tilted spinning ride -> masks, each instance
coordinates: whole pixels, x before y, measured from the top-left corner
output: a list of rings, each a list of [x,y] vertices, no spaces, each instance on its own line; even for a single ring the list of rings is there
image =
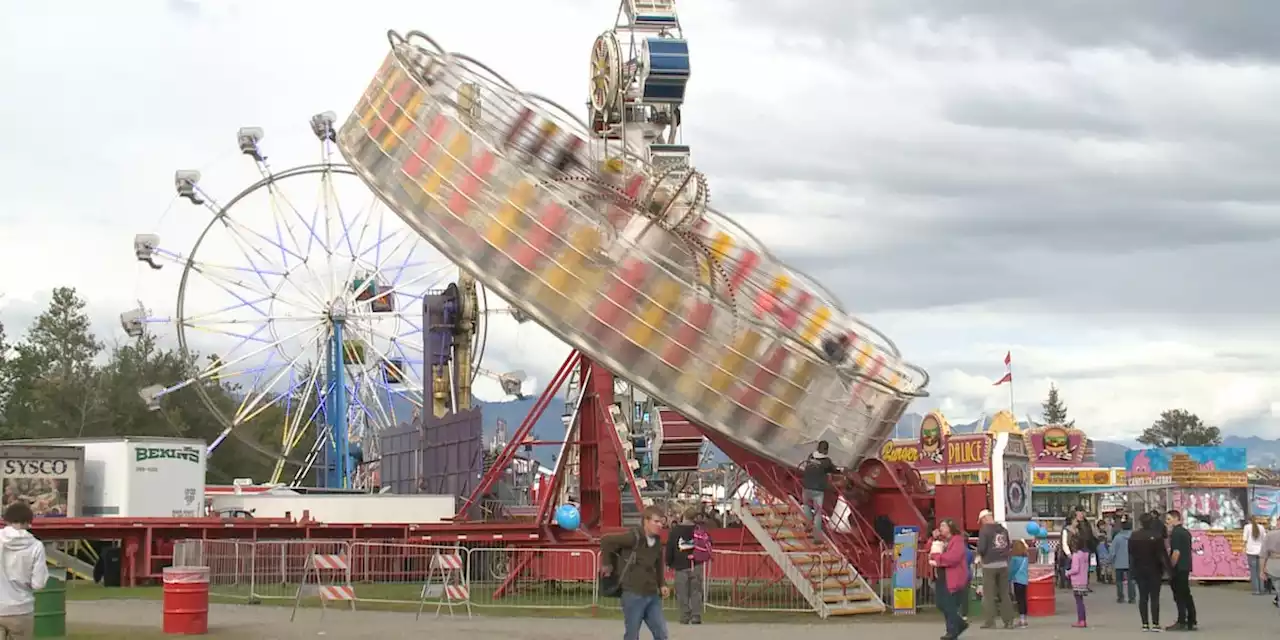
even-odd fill
[[[521,395],[522,374],[493,375],[480,367],[487,331],[488,295],[467,273],[461,273],[387,209],[334,153],[335,115],[323,112],[309,122],[321,152],[318,161],[279,171],[267,161],[261,128],[242,128],[237,135],[239,150],[253,161],[254,181],[224,202],[205,190],[198,171],[178,171],[175,176],[176,197],[207,210],[207,216],[177,220],[176,247],[154,233],[139,234],[134,241],[135,257],[152,269],[176,279],[176,307],[172,316],[154,316],[141,305],[120,315],[125,333],[136,338],[155,325],[172,325],[184,356],[204,355],[192,376],[182,381],[158,381],[140,394],[157,411],[166,395],[192,389],[225,426],[222,435],[209,446],[213,453],[229,434],[277,461],[271,481],[304,484],[313,469],[323,469],[318,479],[322,487],[363,488],[378,485],[378,432],[414,420],[423,410],[437,414],[469,405],[471,384],[477,375],[494,376],[507,394]],[[245,427],[273,421],[245,437]],[[261,432],[277,432],[278,437],[263,441]]]
[[[663,163],[662,145],[672,145],[679,123],[679,100],[666,109],[652,98],[682,92],[683,83],[664,84],[684,41],[660,35],[643,39],[638,57],[624,61],[621,44],[606,36],[593,50],[592,123],[584,123],[556,103],[519,90],[475,58],[446,51],[423,33],[389,33],[391,51],[336,139],[353,170],[413,229],[480,282],[595,362],[695,421],[719,444],[790,467],[798,465],[821,439],[829,440],[836,463],[849,467],[876,453],[911,399],[925,394],[926,372],[905,361],[889,339],[848,313],[834,296],[804,274],[783,264],[743,228],[708,206],[705,179],[687,165]],[[633,23],[645,21],[637,1],[623,5]]]

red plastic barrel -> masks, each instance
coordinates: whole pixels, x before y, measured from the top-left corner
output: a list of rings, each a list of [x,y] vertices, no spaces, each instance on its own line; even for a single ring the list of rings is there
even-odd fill
[[[1029,617],[1046,617],[1056,615],[1056,591],[1053,576],[1049,575],[1042,578],[1033,579],[1029,581],[1027,591],[1027,612]]]
[[[163,633],[182,635],[202,635],[207,633],[208,627],[209,593],[209,569],[205,567],[169,567],[163,569]]]

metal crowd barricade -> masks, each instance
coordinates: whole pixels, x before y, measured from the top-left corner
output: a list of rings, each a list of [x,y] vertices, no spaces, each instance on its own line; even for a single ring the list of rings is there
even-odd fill
[[[704,579],[705,607],[725,610],[746,611],[803,612],[812,614],[814,608],[787,578],[784,573],[765,550],[745,551],[713,549],[711,560],[707,564]],[[807,554],[795,553],[799,557]]]
[[[470,581],[472,605],[479,607],[504,608],[561,609],[590,608],[598,603],[599,551],[591,549],[473,548],[468,553],[467,575]]]

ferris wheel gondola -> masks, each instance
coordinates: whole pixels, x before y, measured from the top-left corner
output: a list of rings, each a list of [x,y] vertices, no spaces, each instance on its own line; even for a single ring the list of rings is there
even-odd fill
[[[139,392],[150,408],[159,410],[166,395],[194,392],[224,426],[223,432],[209,447],[211,453],[230,435],[276,461],[272,482],[304,483],[313,469],[322,468],[324,486],[353,487],[375,483],[379,431],[415,420],[433,401],[423,397],[429,375],[425,299],[452,286],[464,315],[451,319],[468,330],[448,332],[463,337],[467,388],[477,375],[495,377],[504,391],[520,393],[524,374],[493,374],[480,366],[485,346],[487,293],[384,207],[335,153],[334,113],[322,113],[309,121],[320,148],[318,161],[277,171],[262,150],[263,129],[248,126],[237,133],[238,150],[253,161],[250,184],[225,201],[215,197],[196,170],[177,171],[174,183],[177,198],[206,210],[208,217],[181,219],[175,246],[162,241],[156,232],[134,237],[135,258],[177,291],[173,316],[154,316],[143,304],[120,315],[124,333],[137,338],[155,326],[172,326],[180,349],[195,371],[182,381],[156,381]],[[275,431],[277,437],[264,441],[261,431]]]

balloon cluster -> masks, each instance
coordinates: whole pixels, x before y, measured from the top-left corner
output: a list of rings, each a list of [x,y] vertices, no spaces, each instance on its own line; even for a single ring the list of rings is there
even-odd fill
[[[1048,530],[1038,523],[1034,521],[1030,521],[1027,525],[1027,531],[1029,535],[1038,538],[1047,538],[1049,533]]]

